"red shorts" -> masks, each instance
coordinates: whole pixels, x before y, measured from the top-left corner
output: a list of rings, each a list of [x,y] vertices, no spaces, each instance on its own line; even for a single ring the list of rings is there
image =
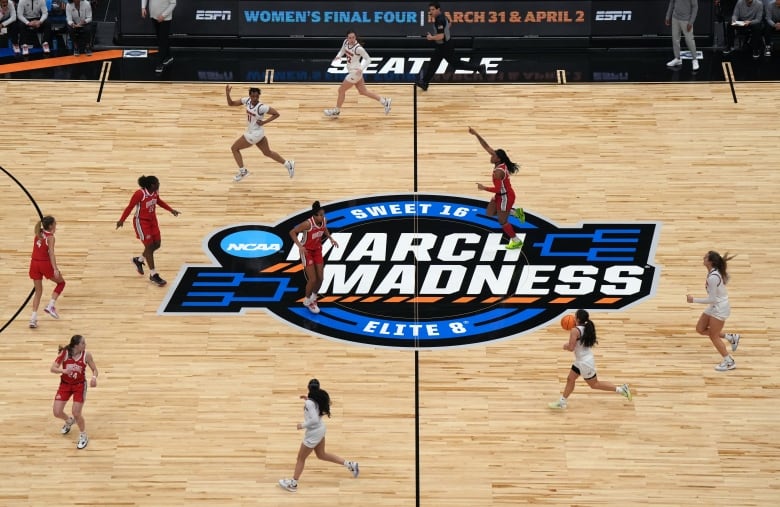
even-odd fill
[[[83,403],[86,396],[87,386],[87,382],[72,384],[61,382],[57,392],[55,396],[55,400],[68,401],[73,395],[73,401],[79,403]]]
[[[324,263],[322,253],[322,249],[320,248],[315,250],[306,249],[302,262],[304,266],[319,265],[323,265]]]
[[[42,280],[44,277],[48,279],[53,279],[54,275],[53,267],[48,259],[44,261],[32,259],[30,263],[29,273],[29,277],[34,280]]]
[[[492,200],[496,202],[496,209],[499,211],[511,212],[515,199],[515,195],[513,192],[506,194],[495,194]]]
[[[141,220],[134,220],[133,221],[135,232],[137,237],[145,246],[157,242],[161,242],[161,237],[159,227],[157,221]]]

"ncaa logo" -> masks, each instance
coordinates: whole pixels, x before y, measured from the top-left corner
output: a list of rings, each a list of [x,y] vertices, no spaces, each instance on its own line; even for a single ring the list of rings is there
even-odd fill
[[[305,285],[299,253],[288,232],[311,216],[309,211],[288,217],[276,225],[252,224],[236,225],[217,230],[204,240],[204,248],[213,261],[212,265],[184,265],[159,309],[159,314],[240,314],[251,309],[264,309],[301,330],[339,341],[398,349],[425,349],[476,345],[529,333],[580,307],[598,311],[619,311],[654,296],[660,272],[652,263],[660,228],[658,223],[592,223],[566,229],[527,211],[524,224],[512,216],[513,225],[525,240],[521,250],[507,250],[498,221],[484,214],[485,200],[430,194],[400,194],[363,197],[324,205],[329,231],[341,248],[333,248],[330,240],[323,243],[324,277],[318,301],[321,312],[315,315],[302,305]]]

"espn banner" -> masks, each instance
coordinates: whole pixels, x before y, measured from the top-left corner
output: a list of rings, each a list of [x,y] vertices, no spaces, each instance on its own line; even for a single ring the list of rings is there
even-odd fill
[[[428,18],[427,1],[334,1],[194,0],[177,4],[172,25],[172,34],[199,37],[245,38],[280,37],[343,37],[348,28],[355,30],[360,37],[407,38],[423,37],[432,30],[432,20]],[[664,21],[668,0],[577,0],[487,1],[473,0],[466,2],[460,1],[442,2],[442,10],[451,22],[453,37],[504,38],[543,37],[636,37],[670,35],[670,28],[665,26]],[[151,21],[140,18],[140,2],[126,1],[121,2],[120,35],[152,35]],[[697,36],[709,35],[712,25],[712,10],[701,4],[694,30]]]

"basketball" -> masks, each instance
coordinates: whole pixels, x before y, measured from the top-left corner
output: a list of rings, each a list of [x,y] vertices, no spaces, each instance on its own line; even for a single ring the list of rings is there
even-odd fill
[[[562,328],[568,331],[572,329],[576,326],[576,320],[573,314],[568,314],[563,316],[560,322]]]

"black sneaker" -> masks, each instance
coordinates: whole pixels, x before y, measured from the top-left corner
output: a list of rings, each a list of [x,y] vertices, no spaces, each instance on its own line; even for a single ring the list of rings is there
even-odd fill
[[[429,85],[428,84],[421,81],[418,81],[415,83],[417,87],[418,87],[424,91],[427,91]]]
[[[133,264],[134,264],[139,275],[143,275],[144,273],[144,263],[143,259],[137,257],[133,257],[132,260]]]
[[[483,80],[486,79],[487,76],[486,67],[485,65],[480,65],[478,69],[478,71]]]
[[[165,66],[167,66],[171,64],[174,60],[175,59],[171,56],[162,61],[162,65]]]
[[[158,73],[162,73],[164,70],[164,65],[160,64],[155,68],[155,72]]]
[[[161,278],[159,274],[150,275],[149,280],[153,283],[154,283],[159,286],[165,286],[167,282],[163,279]]]

